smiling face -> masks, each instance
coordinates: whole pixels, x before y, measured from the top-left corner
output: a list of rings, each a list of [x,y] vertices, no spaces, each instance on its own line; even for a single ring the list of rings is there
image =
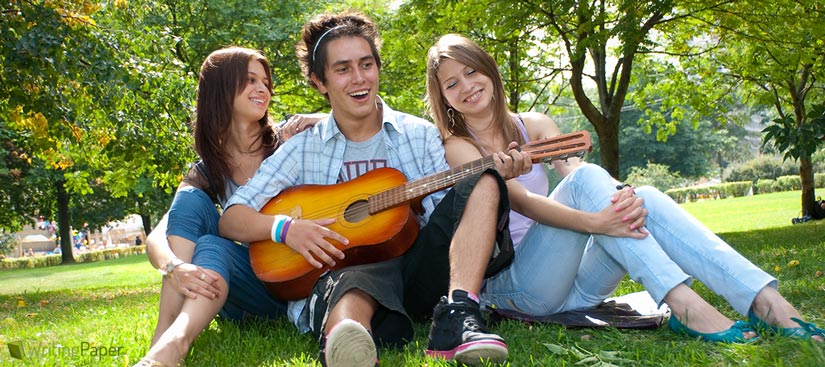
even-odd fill
[[[322,82],[313,74],[312,79],[321,93],[326,94],[332,107],[334,116],[338,123],[362,122],[375,120],[379,111],[376,107],[378,85],[379,87],[379,68],[368,41],[361,37],[343,37],[331,41],[322,46],[328,48],[325,67],[326,82]]]
[[[490,116],[490,104],[494,90],[492,79],[478,71],[453,59],[446,59],[441,62],[437,72],[440,90],[448,104],[467,118]]]
[[[266,114],[270,101],[271,97],[269,89],[270,81],[267,76],[266,72],[262,63],[256,60],[250,60],[248,68],[247,79],[243,89],[236,95],[233,105],[233,120],[257,122]]]

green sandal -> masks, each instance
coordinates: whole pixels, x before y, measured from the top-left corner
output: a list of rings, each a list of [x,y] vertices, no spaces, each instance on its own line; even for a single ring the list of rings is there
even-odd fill
[[[800,325],[800,327],[790,328],[782,328],[769,324],[755,315],[753,309],[749,310],[748,317],[751,324],[755,329],[761,332],[806,340],[808,340],[817,335],[825,338],[825,329],[822,329],[812,323],[806,322],[793,316],[791,320]]]
[[[744,337],[744,332],[756,332],[750,323],[739,320],[735,321],[729,329],[715,333],[702,333],[689,328],[685,325],[672,314],[668,321],[668,326],[674,333],[686,335],[695,338],[716,343],[752,343],[759,339],[759,336],[748,339]]]

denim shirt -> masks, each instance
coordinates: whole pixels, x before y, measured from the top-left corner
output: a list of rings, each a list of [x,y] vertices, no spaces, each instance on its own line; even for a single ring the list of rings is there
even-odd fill
[[[239,188],[226,204],[226,208],[236,204],[247,205],[258,211],[271,199],[288,187],[305,184],[315,184],[326,185],[335,184],[343,165],[343,159],[346,140],[334,120],[334,110],[328,118],[318,122],[315,126],[289,139],[269,157],[263,161],[258,171],[247,184]],[[384,141],[388,154],[388,165],[401,171],[409,181],[445,171],[450,169],[445,159],[443,145],[438,131],[434,125],[428,121],[411,115],[395,111],[383,104],[383,128],[386,132]],[[425,213],[418,218],[422,226],[426,223],[434,208],[445,194],[443,190],[426,196],[422,201]]]

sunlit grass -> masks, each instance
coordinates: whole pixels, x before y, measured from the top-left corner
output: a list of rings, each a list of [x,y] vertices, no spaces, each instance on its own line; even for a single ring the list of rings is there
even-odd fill
[[[716,233],[733,232],[782,227],[791,225],[791,219],[800,216],[801,191],[791,191],[770,194],[741,197],[718,200],[705,200],[681,204],[685,209]]]
[[[0,272],[0,366],[131,366],[148,348],[156,320],[160,277],[149,265],[144,255],[103,262]],[[825,355],[821,345],[769,336],[752,345],[716,345],[675,335],[664,327],[657,330],[569,329],[554,325],[528,325],[509,320],[493,328],[506,339],[510,348],[509,366],[598,366],[597,362],[584,362],[574,354],[552,354],[546,345],[554,344],[570,350],[578,349],[587,353],[616,352],[628,362],[613,364],[626,366],[825,366]],[[798,208],[798,193],[780,193],[759,197],[710,201],[685,206],[752,261],[779,279],[781,292],[801,310],[806,319],[825,327],[825,276],[825,220],[791,226],[792,212],[775,211],[780,207]],[[299,334],[285,318],[272,322],[239,325],[216,321],[198,338],[187,360],[187,366],[316,366],[317,342],[308,335]],[[455,366],[449,362],[428,360],[423,354],[427,341],[428,323],[416,323],[416,338],[401,351],[382,349],[380,355],[382,366]],[[724,301],[698,282],[694,288],[730,317],[740,318]],[[12,358],[6,348],[7,343],[23,346],[27,357],[23,361]],[[641,289],[637,283],[626,281],[620,285],[620,294]],[[743,214],[755,229],[740,230]]]

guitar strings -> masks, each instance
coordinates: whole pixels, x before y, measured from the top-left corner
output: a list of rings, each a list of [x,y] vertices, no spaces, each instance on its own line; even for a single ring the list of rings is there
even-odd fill
[[[345,213],[355,214],[359,216],[376,213],[410,200],[431,191],[430,187],[437,187],[446,186],[449,182],[458,181],[453,177],[459,174],[464,176],[482,172],[488,168],[487,161],[492,164],[492,157],[486,157],[479,162],[473,162],[444,172],[419,179],[411,182],[407,182],[395,187],[372,195],[364,202],[357,201],[348,207],[343,209]],[[331,205],[311,211],[305,212],[302,218],[310,219],[333,218],[341,211],[341,205]]]

